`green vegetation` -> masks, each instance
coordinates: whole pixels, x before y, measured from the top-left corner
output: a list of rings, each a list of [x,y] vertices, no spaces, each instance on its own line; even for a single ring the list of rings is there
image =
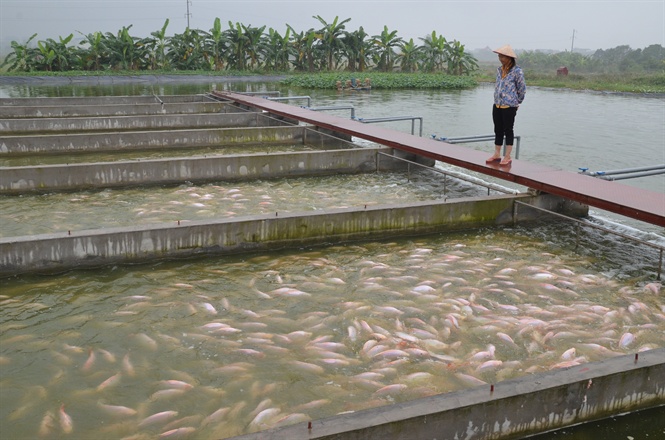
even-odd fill
[[[458,40],[449,41],[434,31],[415,41],[406,41],[385,25],[380,34],[369,36],[361,26],[353,32],[346,29],[350,19],[328,21],[316,15],[317,28],[299,32],[287,24],[283,35],[275,30],[228,22],[228,29],[223,29],[220,18],[216,18],[211,29],[205,31],[187,28],[183,33],[167,36],[169,21],[144,39],[130,35],[131,26],[124,27],[114,34],[97,32],[83,36],[76,45],[73,34],[55,39],[36,40],[37,33],[22,44],[12,40],[12,50],[0,65],[1,74],[24,76],[36,75],[81,76],[116,75],[213,75],[218,76],[279,75],[276,79],[286,84],[306,88],[335,88],[338,80],[343,84],[351,78],[364,82],[368,77],[373,88],[396,89],[412,88],[455,89],[473,87],[479,82],[494,82],[497,63],[481,64]],[[652,45],[642,49],[632,49],[628,46],[596,51],[591,56],[568,52],[550,53],[531,51],[518,53],[518,63],[524,70],[528,86],[533,86],[640,93],[665,93],[665,49],[659,45]],[[565,66],[570,71],[567,76],[555,76],[556,69]]]
[[[543,73],[525,69],[525,78],[528,86],[532,86],[556,88],[565,88],[575,90],[586,90],[631,93],[665,93],[665,73],[621,74],[604,74],[600,73],[574,74],[563,76],[550,73]],[[478,82],[487,82],[494,83],[495,75],[493,71],[484,70],[475,76]]]
[[[146,38],[130,36],[130,26],[124,27],[115,34],[96,32],[84,36],[78,45],[72,45],[73,33],[57,41],[52,39],[38,40],[35,48],[31,43],[37,37],[36,33],[24,44],[12,41],[12,50],[0,66],[11,72],[56,72],[79,71],[109,72],[124,71],[254,71],[269,73],[289,71],[304,72],[336,71],[359,72],[371,71],[390,72],[399,71],[402,62],[406,71],[468,75],[477,69],[476,59],[465,51],[464,45],[457,41],[449,41],[433,32],[421,39],[424,46],[418,46],[411,40],[407,42],[385,26],[380,35],[369,36],[362,27],[355,31],[346,31],[346,25],[351,19],[341,20],[337,17],[330,23],[319,16],[314,16],[321,27],[298,32],[289,25],[284,35],[272,29],[229,22],[227,30],[222,30],[220,18],[216,18],[212,28],[208,31],[187,28],[183,33],[167,37],[168,19],[163,27]]]
[[[467,76],[463,77],[437,73],[427,74],[366,72],[355,79],[362,84],[368,78],[373,89],[461,89],[475,87],[478,83],[474,78]],[[328,72],[330,73],[306,74],[287,75],[280,83],[298,87],[314,89],[334,89],[338,81],[343,84],[352,77],[347,73],[339,72]]]

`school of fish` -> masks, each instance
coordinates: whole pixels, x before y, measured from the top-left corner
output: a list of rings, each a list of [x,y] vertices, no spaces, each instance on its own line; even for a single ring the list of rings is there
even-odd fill
[[[300,423],[328,416],[481,385],[498,384],[504,380],[665,346],[665,301],[660,282],[608,276],[599,272],[591,259],[569,252],[553,252],[539,240],[500,231],[479,231],[386,242],[343,245],[262,255],[244,255],[77,272],[45,277],[23,277],[2,281],[0,332],[0,429],[14,438],[103,438],[126,439],[224,438],[274,427]]]

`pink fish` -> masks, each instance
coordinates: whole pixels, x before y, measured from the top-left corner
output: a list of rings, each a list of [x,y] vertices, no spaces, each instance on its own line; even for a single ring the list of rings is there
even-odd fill
[[[567,350],[562,354],[560,358],[563,360],[572,360],[575,358],[576,354],[576,350],[574,347]]]
[[[97,386],[97,391],[101,391],[109,387],[110,387],[114,386],[118,384],[121,378],[121,373],[116,373],[116,374],[110,377]]]
[[[130,377],[134,377],[135,376],[135,372],[134,367],[129,358],[129,354],[128,353],[123,357],[122,366],[122,370],[126,375]]]
[[[59,412],[59,420],[60,426],[64,434],[68,434],[72,433],[73,429],[73,422],[71,417],[65,412],[65,408],[64,404],[61,404]]]
[[[136,415],[137,411],[131,408],[123,406],[102,404],[101,402],[98,402],[98,406],[106,413],[111,416],[117,417],[132,416]]]
[[[383,396],[387,396],[401,393],[403,391],[408,388],[406,384],[392,384],[383,387],[374,392],[374,396],[379,397]]]
[[[393,349],[390,349],[379,352],[372,357],[374,358],[385,359],[389,359],[408,358],[409,354],[403,350]]]
[[[164,423],[178,415],[178,412],[170,410],[171,411],[165,411],[154,414],[142,420],[138,425],[139,428],[143,428],[149,426],[160,423]]]
[[[501,360],[488,360],[480,365],[479,367],[478,365],[477,371],[485,371],[500,367],[503,363]]]
[[[635,340],[635,336],[631,333],[629,332],[625,332],[621,337],[619,342],[619,346],[624,349],[629,347]]]
[[[197,430],[193,427],[181,427],[179,428],[175,428],[160,434],[159,437],[161,439],[177,439],[184,438],[189,436]]]
[[[55,416],[52,411],[47,411],[44,416],[40,424],[40,427],[37,434],[41,437],[46,437],[51,435],[55,426]]]
[[[188,390],[194,387],[190,384],[186,382],[178,380],[161,380],[163,381],[159,381],[159,385],[163,387],[177,389]]]
[[[95,362],[96,358],[94,350],[90,349],[89,351],[89,355],[86,361],[82,367],[81,366],[81,371],[85,373],[86,373],[90,372]]]

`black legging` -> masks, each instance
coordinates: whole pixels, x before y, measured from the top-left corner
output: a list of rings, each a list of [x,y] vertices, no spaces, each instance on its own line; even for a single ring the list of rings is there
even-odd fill
[[[504,135],[505,137],[506,145],[513,145],[514,139],[514,133],[513,128],[517,110],[517,107],[502,108],[498,108],[493,104],[492,118],[493,116],[495,139],[495,145],[503,145]]]

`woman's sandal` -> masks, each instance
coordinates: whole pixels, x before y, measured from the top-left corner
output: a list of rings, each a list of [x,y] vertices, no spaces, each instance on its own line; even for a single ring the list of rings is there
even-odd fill
[[[508,157],[509,158],[505,158],[504,156],[503,160],[500,161],[499,165],[504,166],[510,165],[512,161],[512,159]]]
[[[492,156],[486,160],[486,163],[490,163],[497,162],[501,161],[501,157],[496,157]]]

